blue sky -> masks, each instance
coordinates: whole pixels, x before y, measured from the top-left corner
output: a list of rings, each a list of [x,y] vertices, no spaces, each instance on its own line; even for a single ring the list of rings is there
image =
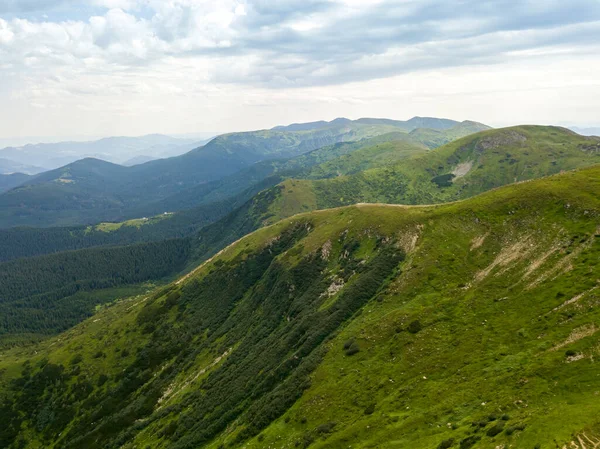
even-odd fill
[[[268,127],[282,123],[347,117],[374,116],[405,119],[417,114],[483,121],[496,126],[523,123],[545,123],[592,125],[600,123],[600,0],[541,1],[533,0],[464,1],[418,0],[218,0],[0,0],[0,138],[37,135],[64,136],[225,131]]]

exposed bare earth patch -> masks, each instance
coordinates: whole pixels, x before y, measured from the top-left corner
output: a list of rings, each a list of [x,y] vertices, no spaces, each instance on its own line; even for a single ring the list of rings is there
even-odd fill
[[[321,253],[322,259],[326,260],[328,259],[331,252],[332,247],[332,243],[331,240],[329,240],[322,246],[321,251]]]
[[[503,247],[502,249],[493,262],[486,268],[476,273],[475,278],[477,282],[481,281],[489,275],[494,269],[502,267],[506,267],[520,259],[524,258],[535,248],[529,237],[525,237],[512,245]]]
[[[591,289],[584,292],[578,295],[577,295],[551,310],[553,311],[557,311],[569,305],[576,303],[587,294],[590,293],[598,288],[597,286]]]
[[[469,173],[473,166],[473,161],[469,161],[457,165],[452,172],[452,174],[456,177],[454,178],[459,178],[463,177],[467,174]]]
[[[588,240],[576,247],[568,254],[563,257],[554,265],[538,276],[527,288],[531,288],[548,279],[551,279],[559,275],[570,271],[573,267],[574,260],[578,258],[585,249],[589,248],[593,244],[595,237],[592,235]],[[596,234],[600,233],[600,226],[596,230]]]
[[[532,262],[525,272],[524,278],[526,278],[532,274],[535,271],[540,268],[549,257],[559,249],[558,245],[553,247],[541,255],[541,256],[534,260]]]
[[[565,341],[553,347],[551,350],[555,351],[564,347],[570,344],[592,335],[596,333],[599,329],[593,323],[588,325],[582,326],[572,331]]]
[[[413,230],[400,233],[398,240],[398,245],[403,249],[406,254],[409,254],[415,250],[415,249],[424,227],[423,225],[418,225]]]
[[[489,235],[489,232],[488,232],[484,234],[476,237],[472,240],[470,250],[472,251],[482,246],[485,240]]]
[[[329,298],[335,295],[341,290],[342,290],[345,284],[343,279],[339,277],[335,276],[332,279],[332,284],[328,287],[327,291],[321,294],[322,297],[327,297]]]

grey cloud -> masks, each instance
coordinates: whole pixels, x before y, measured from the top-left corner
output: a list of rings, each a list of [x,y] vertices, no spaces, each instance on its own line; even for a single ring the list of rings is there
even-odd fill
[[[148,13],[141,19],[122,13],[107,13],[101,29],[95,29],[56,47],[55,52],[79,56],[91,55],[134,68],[155,63],[166,56],[178,58],[206,57],[213,61],[209,75],[213,81],[256,85],[268,87],[322,85],[381,78],[417,70],[503,62],[515,57],[514,52],[557,46],[574,51],[585,51],[599,45],[597,37],[600,33],[600,2],[596,0],[469,0],[459,1],[437,0],[387,1],[357,9],[352,15],[341,3],[322,0],[249,0],[246,5],[246,16],[239,16],[226,27],[205,22],[193,1],[175,1],[154,14]],[[39,10],[64,6],[70,0],[5,0],[0,6],[0,13]],[[19,49],[12,41],[2,47],[2,29],[0,24],[0,52],[45,56],[26,42]],[[324,25],[307,31],[299,31],[290,26],[295,20],[309,20],[313,17],[322,18]],[[139,0],[138,5],[147,8],[151,3]],[[54,53],[53,60],[62,61]],[[84,41],[91,35],[89,45]],[[46,47],[55,48],[49,42]]]
[[[283,24],[275,30],[264,31],[248,29],[243,41],[236,42],[234,48],[241,54],[254,51],[264,54],[263,60],[240,78],[222,73],[217,74],[218,80],[249,81],[266,85],[299,85],[324,84],[376,78],[414,70],[472,64],[502,62],[507,52],[532,49],[553,45],[576,46],[597,44],[598,26],[564,31],[565,26],[577,24],[592,24],[600,19],[600,2],[593,0],[574,0],[570,2],[502,0],[498,1],[471,1],[455,2],[429,0],[409,3],[388,1],[367,9],[360,15],[339,20],[331,26],[308,33],[296,32]],[[361,65],[361,60],[366,57],[377,58],[394,49],[413,50],[415,54],[398,59],[390,58],[370,67]],[[532,37],[525,34],[517,40],[506,39],[499,36],[493,41],[495,33],[531,31],[538,34]],[[304,64],[285,62],[291,55],[305,60]],[[329,71],[319,76],[319,70],[328,67]],[[450,30],[445,26],[452,23],[454,27]],[[486,42],[487,35],[493,42]]]

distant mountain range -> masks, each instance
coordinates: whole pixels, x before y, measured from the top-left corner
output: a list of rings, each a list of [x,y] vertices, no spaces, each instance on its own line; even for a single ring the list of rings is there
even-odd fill
[[[19,147],[8,147],[0,150],[0,159],[5,159],[15,164],[26,166],[32,165],[39,168],[35,173],[46,170],[55,169],[81,159],[91,157],[119,164],[127,163],[133,158],[140,156],[152,159],[177,156],[185,153],[204,144],[207,140],[201,140],[185,138],[176,138],[159,134],[154,134],[138,137],[111,137],[89,142],[66,142],[31,144]],[[22,171],[29,174],[34,174],[31,169]],[[5,172],[0,164],[0,169]]]
[[[587,136],[600,136],[600,127],[570,127],[570,129],[578,133],[579,134]]]
[[[160,158],[158,158],[144,155],[138,155],[122,163],[121,165],[129,167],[131,166],[138,165],[155,160]]]
[[[37,166],[25,164],[8,159],[0,158],[0,174],[7,174],[20,173],[24,174],[33,175],[43,172],[45,169]]]
[[[23,225],[46,226],[85,224],[145,216],[149,211],[157,212],[153,204],[159,202],[164,211],[171,211],[180,205],[180,195],[193,198],[184,207],[193,207],[203,202],[204,185],[221,179],[260,162],[294,157],[322,147],[340,142],[356,141],[389,133],[398,133],[402,139],[434,148],[457,138],[490,128],[477,122],[459,122],[443,119],[418,117],[407,121],[398,121],[383,119],[361,119],[353,121],[346,119],[293,125],[266,130],[226,134],[216,137],[205,145],[179,156],[155,160],[130,167],[126,167],[94,158],[86,158],[28,179],[18,187],[0,195],[0,227]],[[125,141],[142,147],[138,139],[133,141],[113,138],[96,142],[97,147],[106,148],[110,141],[123,147]],[[153,136],[145,143],[161,141],[165,146],[173,138]],[[250,185],[240,185],[241,189]]]

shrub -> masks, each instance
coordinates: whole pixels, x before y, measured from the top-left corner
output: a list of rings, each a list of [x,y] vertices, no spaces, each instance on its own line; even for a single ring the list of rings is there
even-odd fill
[[[448,187],[452,186],[452,181],[456,175],[452,174],[443,174],[445,175],[440,175],[433,178],[432,178],[431,182],[432,182],[441,188]]]
[[[370,415],[374,413],[375,409],[375,405],[376,404],[372,403],[365,408],[364,413],[366,415]]]
[[[335,427],[337,423],[335,422],[327,422],[329,423],[322,424],[316,428],[316,432],[320,434],[328,434],[332,432]]]
[[[345,348],[345,353],[347,356],[351,356],[359,352],[360,352],[360,348],[356,342],[352,342],[350,346],[347,348]]]
[[[407,329],[410,333],[415,334],[422,330],[422,326],[419,320],[414,320],[408,325]]]
[[[571,349],[565,352],[565,357],[572,357],[578,354],[577,353],[577,352]]]
[[[523,424],[517,424],[507,428],[505,432],[507,435],[511,435],[516,431],[521,431],[525,429],[525,425]]]
[[[461,440],[460,445],[460,449],[468,449],[475,445],[475,444],[482,438],[476,435],[473,435]]]
[[[450,439],[443,440],[438,446],[437,449],[449,449],[454,443],[454,439],[450,438]]]
[[[108,380],[108,376],[104,374],[101,374],[98,379],[97,386],[100,387],[104,385]]]
[[[504,422],[498,422],[498,423],[489,429],[486,433],[487,436],[492,437],[493,437],[501,433],[504,429]]]

